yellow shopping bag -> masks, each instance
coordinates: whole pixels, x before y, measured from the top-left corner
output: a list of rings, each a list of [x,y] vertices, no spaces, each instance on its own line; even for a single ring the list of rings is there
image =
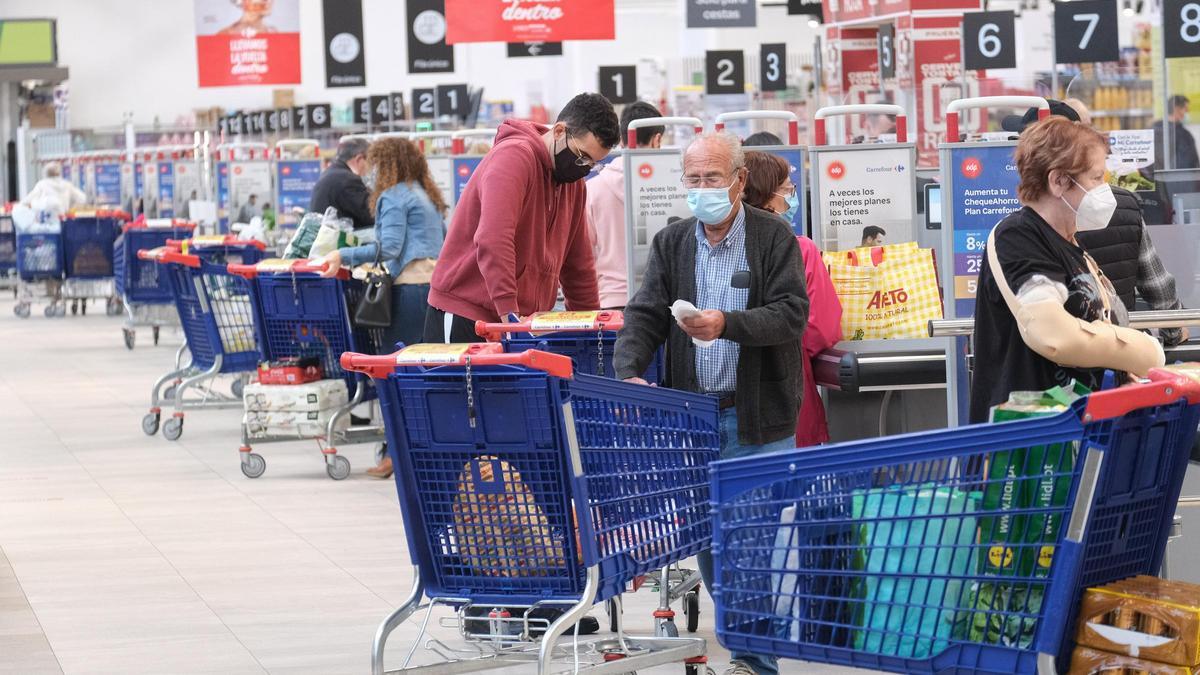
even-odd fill
[[[927,321],[942,317],[942,304],[932,249],[921,249],[913,242],[881,247],[857,249],[845,252],[829,252],[824,255],[833,283],[843,308],[842,321],[843,334],[852,340],[926,337]]]

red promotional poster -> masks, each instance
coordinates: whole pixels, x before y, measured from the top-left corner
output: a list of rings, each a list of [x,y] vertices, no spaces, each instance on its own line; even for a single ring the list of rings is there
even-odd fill
[[[822,77],[827,97],[827,104],[840,104],[842,91],[841,79],[839,75],[841,71],[841,63],[839,27],[826,24],[825,29],[824,43],[822,47]]]
[[[915,131],[918,155],[918,168],[929,168],[938,166],[937,144],[944,142],[946,129],[945,112],[947,106],[952,100],[979,96],[979,79],[983,72],[968,71],[964,80],[961,61],[961,16],[913,17],[911,35],[913,58],[912,72],[916,93],[916,110]],[[978,109],[966,112],[962,127],[962,131],[979,132],[985,130],[985,121]]]
[[[450,44],[476,42],[558,42],[566,40],[610,40],[615,38],[615,17],[614,0],[445,0],[447,27],[446,41]]]
[[[852,105],[880,102],[880,72],[878,59],[877,32],[876,28],[843,28],[840,32],[841,61],[842,65],[841,103]],[[847,138],[842,140],[865,135],[865,118],[862,114],[846,117]]]
[[[197,51],[198,81],[201,87],[226,86],[301,84],[299,20],[299,0],[194,0]]]

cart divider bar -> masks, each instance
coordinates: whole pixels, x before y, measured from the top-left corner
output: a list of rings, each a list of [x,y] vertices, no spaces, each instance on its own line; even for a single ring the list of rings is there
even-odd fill
[[[1079,487],[1076,496],[1067,530],[1065,534],[1065,540],[1075,543],[1082,543],[1087,523],[1089,518],[1101,467],[1103,462],[1103,452],[1093,447],[1089,447],[1082,472]]]

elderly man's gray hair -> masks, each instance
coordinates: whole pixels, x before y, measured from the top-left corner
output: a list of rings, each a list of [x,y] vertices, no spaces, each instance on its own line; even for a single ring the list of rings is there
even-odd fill
[[[741,140],[735,135],[727,131],[712,131],[702,133],[694,137],[685,147],[680,160],[685,161],[688,154],[695,147],[701,145],[714,144],[725,145],[731,157],[733,170],[739,169],[745,166],[745,157]]]
[[[347,162],[353,159],[359,155],[367,152],[370,143],[365,138],[351,138],[343,141],[338,145],[336,156],[337,159],[343,162]]]
[[[53,161],[46,164],[43,170],[45,177],[50,178],[62,177],[62,166],[58,161]]]

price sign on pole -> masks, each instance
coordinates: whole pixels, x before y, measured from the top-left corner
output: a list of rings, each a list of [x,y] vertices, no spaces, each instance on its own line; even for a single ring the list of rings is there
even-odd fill
[[[1116,0],[1078,0],[1071,2],[1054,3],[1054,31],[1056,63],[1077,63],[1119,61],[1118,12]]]
[[[786,43],[776,43],[774,44],[763,44],[760,48],[760,90],[765,91],[781,91],[787,89],[786,56]]]
[[[741,50],[717,50],[706,52],[706,94],[739,94],[745,92],[745,76],[744,55]]]
[[[1171,58],[1200,56],[1200,0],[1163,0],[1163,37],[1165,56]]]
[[[598,86],[599,92],[614,104],[630,103],[637,100],[636,83],[636,66],[600,66],[599,71],[599,79]]]
[[[436,106],[437,101],[435,89],[413,89],[412,99],[414,108],[414,119],[431,119],[435,118],[437,113]]]
[[[964,61],[964,70],[1016,68],[1015,31],[1015,13],[1011,11],[996,11],[994,12],[978,12],[964,14],[962,34]]]
[[[469,94],[467,85],[463,84],[455,85],[440,85],[436,86],[437,104],[437,115],[465,116],[468,112],[469,102]]]
[[[894,24],[884,24],[879,27],[877,37],[877,44],[878,60],[881,79],[894,79],[896,74],[895,29]]]

